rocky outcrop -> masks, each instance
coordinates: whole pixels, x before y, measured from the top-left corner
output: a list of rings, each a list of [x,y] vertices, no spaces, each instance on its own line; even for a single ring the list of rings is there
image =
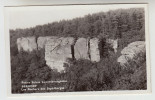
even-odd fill
[[[54,38],[58,38],[54,36],[48,36],[44,37],[38,37],[37,42],[39,51],[40,49],[44,49],[45,47],[46,42],[50,39]]]
[[[54,37],[56,38],[52,38],[48,39],[48,40],[45,45],[45,56],[46,64],[52,68],[52,69],[56,69],[59,73],[60,72],[64,70],[63,64],[64,66],[64,63],[67,63],[67,58],[73,58],[72,55],[73,57],[72,52],[72,46],[74,43],[74,38],[70,37],[62,38],[64,37],[58,38]]]
[[[36,39],[35,37],[22,37],[17,39],[17,43],[18,51],[21,51],[22,50],[30,52],[34,50],[37,50],[37,46]]]
[[[96,61],[96,62],[100,61],[100,57],[99,44],[100,40],[97,38],[94,38],[90,39],[90,43],[89,41],[90,45],[90,49],[89,47],[90,51],[90,57],[91,61]]]
[[[25,51],[30,51],[36,50],[45,49],[45,56],[46,64],[53,69],[55,69],[59,72],[63,71],[64,69],[64,64],[67,64],[67,60],[68,58],[77,59],[85,59],[90,60],[94,62],[96,62],[100,61],[101,54],[100,53],[105,51],[99,49],[99,44],[103,41],[101,41],[97,38],[81,38],[75,39],[72,37],[61,37],[51,36],[48,36],[44,37],[38,37],[37,39],[34,37],[26,37],[18,38],[17,41],[18,50],[20,51],[22,49]],[[113,47],[116,53],[117,50],[117,40],[108,39],[110,40],[105,41]]]
[[[145,53],[146,52],[145,47],[145,42],[143,41],[137,41],[132,43],[131,43],[121,51],[121,55],[122,54],[117,60],[117,62],[119,62],[121,66],[123,66],[128,63],[128,60],[131,60],[140,53]]]
[[[80,59],[86,59],[90,60],[89,53],[89,49],[88,45],[89,41],[89,38],[79,38],[76,42],[74,46],[74,55],[77,60]]]
[[[78,60],[79,59],[86,59],[96,62],[100,61],[101,53],[100,55],[101,51],[105,52],[104,51],[99,49],[99,44],[103,41],[101,41],[97,38],[91,38],[93,39],[87,38],[79,38],[75,41],[76,40],[72,37],[59,37],[51,36],[47,36],[45,37],[40,37],[37,39],[34,37],[22,37],[17,39],[17,43],[18,51],[20,51],[22,50],[30,52],[34,50],[39,50],[44,48],[45,50],[45,56],[46,64],[53,69],[55,69],[59,72],[63,71],[65,68],[64,69],[64,64],[68,64],[69,66],[67,59],[70,58],[74,59],[74,58]],[[122,66],[123,66],[128,63],[128,61],[132,59],[140,53],[143,52],[145,53],[145,42],[143,41],[138,41],[131,43],[121,51],[121,55],[117,60],[121,65]],[[114,49],[114,52],[117,52],[118,42],[118,40],[107,39],[106,42],[108,44]]]
[[[114,52],[116,53],[117,52],[118,44],[118,39],[114,40],[115,39],[107,39],[106,42],[107,43],[109,44],[112,49],[113,47]]]

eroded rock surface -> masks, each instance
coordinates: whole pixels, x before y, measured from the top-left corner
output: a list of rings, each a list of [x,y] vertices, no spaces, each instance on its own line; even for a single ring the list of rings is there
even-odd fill
[[[37,46],[36,39],[35,37],[22,37],[17,39],[17,43],[18,51],[21,51],[22,50],[30,52],[34,50],[37,50]]]
[[[60,37],[62,38],[51,38],[46,42],[45,47],[45,56],[46,64],[52,68],[52,69],[56,69],[59,73],[60,72],[64,70],[63,64],[66,63],[67,63],[67,58],[73,58],[72,55],[73,57],[72,52],[72,46],[74,43],[74,38],[70,37],[65,37],[67,38]]]
[[[71,58],[73,59],[75,58],[76,60],[81,59],[85,59],[97,62],[100,61],[100,53],[99,46],[100,40],[97,38],[91,38],[93,39],[87,38],[79,38],[75,41],[76,40],[72,37],[61,37],[51,36],[48,36],[44,37],[38,37],[38,39],[37,39],[34,37],[26,37],[18,38],[17,41],[18,50],[20,51],[22,49],[25,51],[30,51],[36,50],[45,49],[45,56],[46,64],[53,69],[55,69],[59,72],[63,71],[64,69],[64,64],[67,64],[67,58]]]
[[[123,66],[129,62],[127,61],[132,59],[140,53],[145,53],[146,52],[145,47],[145,42],[143,41],[137,41],[132,43],[131,43],[121,51],[121,55],[122,54],[117,60],[117,62],[119,62],[121,66]]]
[[[44,49],[45,47],[46,42],[50,39],[54,38],[58,38],[54,36],[48,36],[44,37],[38,37],[37,42],[39,51],[40,49]]]
[[[89,40],[89,38],[79,38],[76,42],[74,46],[74,55],[77,60],[80,59],[86,59],[90,60],[89,53],[88,55],[89,50],[88,52],[89,48],[88,46]]]
[[[90,45],[90,55],[91,61],[96,61],[96,62],[100,61],[100,57],[99,44],[100,40],[97,38],[94,38],[90,39],[90,43],[89,41]]]

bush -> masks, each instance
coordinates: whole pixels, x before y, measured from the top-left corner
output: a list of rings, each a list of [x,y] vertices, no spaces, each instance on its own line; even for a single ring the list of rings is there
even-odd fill
[[[146,70],[146,57],[145,53],[141,53],[138,55],[127,64],[126,68],[122,68],[124,69],[120,70],[119,75],[116,79],[115,82],[115,86],[112,88],[115,90],[143,90],[147,89],[147,85]]]
[[[115,60],[117,59],[113,56],[109,57],[111,58],[105,58],[103,59],[99,62],[92,62],[88,60],[75,60],[71,62],[71,66],[68,68],[67,73],[68,87],[67,91],[95,91],[110,90],[112,89],[113,83],[114,80],[116,75],[118,74],[119,70],[119,66],[117,62]]]

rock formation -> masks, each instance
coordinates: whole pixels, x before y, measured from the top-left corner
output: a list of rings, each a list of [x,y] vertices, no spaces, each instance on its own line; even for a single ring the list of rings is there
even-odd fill
[[[80,59],[86,59],[90,60],[89,54],[88,50],[89,50],[88,44],[89,42],[89,38],[79,38],[76,42],[74,46],[74,55],[77,60]]]
[[[52,69],[56,69],[59,73],[60,72],[64,70],[63,64],[64,66],[64,63],[67,63],[67,58],[72,58],[73,54],[72,56],[72,46],[74,42],[74,38],[70,37],[65,38],[61,37],[62,38],[58,38],[54,37],[56,38],[51,38],[46,42],[45,47],[45,56],[46,64],[52,68]]]
[[[19,52],[22,48],[25,51],[30,51],[36,50],[45,49],[45,56],[46,64],[53,69],[55,69],[59,72],[63,71],[64,69],[64,64],[67,64],[67,58],[77,59],[85,59],[90,60],[94,62],[96,62],[100,61],[101,54],[100,53],[101,51],[105,52],[104,51],[99,49],[99,44],[103,41],[101,41],[97,38],[78,38],[77,40],[72,37],[61,37],[51,36],[47,36],[45,37],[38,37],[37,39],[34,37],[26,37],[18,38],[17,41],[18,50]],[[117,51],[117,40],[112,40],[110,39],[106,42],[109,43],[111,45],[115,52]]]
[[[39,51],[40,49],[44,49],[45,47],[46,42],[50,39],[53,38],[57,38],[54,36],[48,36],[44,37],[38,37],[37,42]]]
[[[90,43],[89,41],[90,45],[90,49],[89,47],[90,51],[90,55],[91,61],[96,61],[96,62],[100,61],[100,57],[99,44],[100,40],[97,38],[94,38],[90,39]]]
[[[111,46],[109,47],[112,47],[113,48],[115,53],[117,52],[118,44],[118,39],[115,40],[111,39],[107,39],[106,42],[107,43]]]
[[[121,55],[122,54],[117,60],[117,62],[119,62],[121,66],[123,66],[129,62],[127,61],[132,59],[140,53],[145,53],[146,49],[145,51],[145,42],[143,41],[135,41],[137,42],[133,42],[131,43],[121,51]]]
[[[18,51],[21,51],[22,50],[30,52],[34,50],[37,50],[37,46],[36,39],[35,37],[22,37],[17,39],[17,43]]]
[[[73,37],[59,37],[51,36],[48,36],[44,37],[40,37],[37,39],[34,37],[22,37],[17,39],[17,43],[18,51],[24,50],[25,51],[30,52],[34,50],[46,49],[45,50],[45,56],[46,64],[53,69],[55,69],[59,72],[63,71],[65,68],[64,69],[64,64],[68,64],[67,61],[68,58],[77,59],[86,59],[97,62],[100,61],[100,52],[99,45],[101,41],[97,38],[91,38],[93,39],[87,38],[78,38],[76,42]],[[145,42],[143,41],[138,41],[131,43],[121,51],[121,56],[117,59],[117,63],[118,62],[123,66],[128,63],[128,60],[132,59],[140,53],[143,52],[145,53]],[[107,43],[114,49],[114,52],[117,52],[118,42],[117,44],[118,40],[107,39],[106,42]]]

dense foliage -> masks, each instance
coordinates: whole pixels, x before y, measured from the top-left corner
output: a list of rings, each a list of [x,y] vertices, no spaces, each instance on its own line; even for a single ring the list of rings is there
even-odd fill
[[[95,63],[88,60],[80,59],[82,60],[70,60],[70,66],[65,66],[66,68],[66,73],[59,73],[49,68],[45,63],[44,56],[42,51],[35,51],[31,53],[24,52],[20,52],[17,56],[12,56],[11,60],[11,64],[12,88],[12,92],[15,93],[26,93],[24,92],[31,93],[37,92],[68,91],[68,92],[75,91],[91,91],[122,90],[138,90],[145,89],[147,88],[146,71],[146,56],[145,54],[141,54],[137,56],[125,67],[121,67],[116,61],[117,57],[116,55],[112,55],[108,58],[104,58],[99,62]],[[40,84],[36,87],[38,88],[49,87],[64,87],[64,89],[62,90],[54,90],[46,91],[48,90],[40,91],[22,91],[20,86],[24,85],[20,83],[23,81],[50,81],[52,80],[67,80],[67,83],[56,84]],[[136,60],[139,59],[139,61]]]
[[[131,9],[120,9],[112,11],[98,13],[90,15],[86,15],[85,17],[72,19],[73,20],[62,20],[58,22],[49,23],[44,25],[39,25],[35,27],[31,28],[23,29],[10,30],[10,39],[11,61],[11,68],[12,90],[13,93],[24,93],[21,90],[21,81],[29,81],[33,80],[35,81],[40,80],[38,81],[59,80],[67,80],[68,82],[64,84],[59,84],[60,85],[65,87],[65,91],[91,91],[114,90],[129,90],[146,89],[146,60],[144,59],[146,55],[139,55],[137,59],[142,59],[140,63],[136,63],[136,60],[130,63],[127,68],[123,68],[118,64],[116,59],[120,56],[120,51],[126,46],[130,43],[136,41],[141,40],[145,41],[145,32],[144,9],[140,8],[133,8]],[[107,54],[104,53],[104,57],[98,62],[92,62],[84,59],[78,60],[69,60],[71,65],[66,67],[66,73],[59,73],[49,68],[45,63],[44,54],[44,50],[34,51],[30,53],[22,51],[18,53],[16,42],[17,38],[22,37],[27,37],[30,36],[37,36],[35,37],[44,36],[62,36],[64,37],[71,36],[76,38],[81,37],[97,37],[101,38],[106,39],[110,38],[119,40],[118,52],[116,53],[107,52]],[[104,50],[110,51],[106,44],[104,46]],[[37,87],[47,87],[46,84],[41,84]],[[53,86],[58,85],[56,84],[51,84]],[[52,86],[48,84],[49,88]],[[34,90],[30,92],[35,92]],[[41,92],[47,92],[43,91]],[[47,91],[48,92],[52,91]]]
[[[116,60],[118,58],[114,55],[111,55],[110,58],[103,59],[99,62],[97,63],[92,63],[91,61],[81,60],[72,62],[72,65],[68,71],[68,89],[66,90],[71,91],[92,91],[119,90],[138,90],[145,89],[147,88],[146,73],[146,55],[144,54],[140,54],[134,58],[126,67],[122,67],[118,64]],[[136,60],[139,59],[139,61]]]
[[[35,84],[32,84],[32,80],[34,82],[48,81],[53,80],[61,80],[65,78],[65,75],[63,74],[61,74],[53,70],[46,65],[44,57],[44,50],[39,50],[41,51],[34,51],[30,53],[22,51],[15,56],[11,56],[11,70],[12,88],[12,93],[16,93],[31,92],[29,93],[36,92],[40,92],[38,91],[22,91],[22,85],[33,85]],[[64,83],[60,84],[56,84],[56,83],[54,84],[39,84],[36,88],[54,87],[55,86],[64,86],[65,88],[65,84]],[[22,81],[25,82],[31,82],[31,83],[25,84],[22,83]],[[42,92],[48,92],[45,90],[43,91],[39,91]]]

